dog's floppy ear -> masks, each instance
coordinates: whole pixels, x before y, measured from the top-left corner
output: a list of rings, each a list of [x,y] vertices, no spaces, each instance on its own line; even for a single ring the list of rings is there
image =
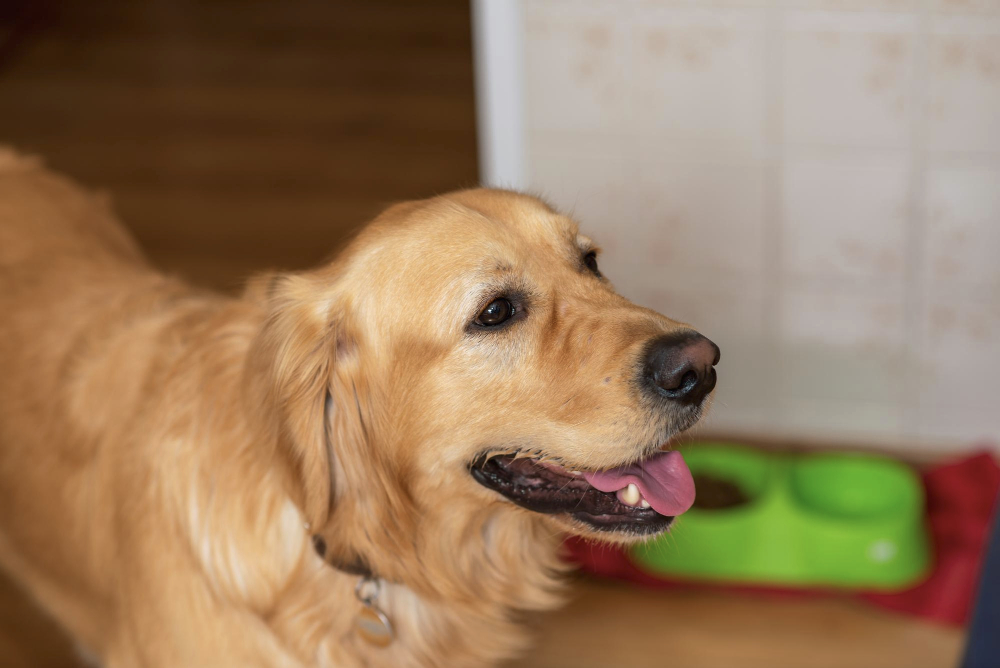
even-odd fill
[[[253,345],[249,359],[249,381],[254,410],[259,410],[266,423],[265,428],[276,441],[280,451],[288,456],[295,481],[293,493],[298,497],[307,521],[315,528],[326,522],[334,489],[334,465],[331,438],[331,396],[344,394],[336,388],[342,382],[344,369],[334,369],[338,362],[350,356],[354,343],[349,333],[346,315],[329,290],[329,285],[306,275],[278,275],[270,278],[261,292],[268,309],[267,318]]]

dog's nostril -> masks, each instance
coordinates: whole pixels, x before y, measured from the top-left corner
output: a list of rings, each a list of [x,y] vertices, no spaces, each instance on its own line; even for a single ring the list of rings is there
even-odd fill
[[[692,369],[688,368],[686,369],[676,369],[671,372],[662,372],[654,374],[654,382],[663,390],[669,392],[681,392],[692,386],[698,382],[698,374]]]
[[[654,383],[661,389],[672,397],[684,395],[696,386],[700,382],[701,375],[688,365],[682,366],[684,367],[666,370],[658,374],[654,374]]]
[[[694,386],[698,382],[699,378],[698,374],[693,370],[689,370],[681,377],[680,388],[683,390]]]

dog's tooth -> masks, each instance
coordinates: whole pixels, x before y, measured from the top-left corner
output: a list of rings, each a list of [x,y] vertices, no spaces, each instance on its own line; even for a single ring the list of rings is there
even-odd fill
[[[644,498],[642,498],[639,504],[641,508],[646,509],[650,508],[651,504]]]
[[[624,503],[631,506],[635,506],[639,504],[642,496],[638,488],[634,483],[630,483],[625,489],[620,492],[619,499]]]

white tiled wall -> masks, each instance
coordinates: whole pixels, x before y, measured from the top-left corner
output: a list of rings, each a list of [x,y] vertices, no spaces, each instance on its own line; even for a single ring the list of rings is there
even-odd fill
[[[851,442],[958,448],[984,436],[1000,443],[1000,0],[478,0],[505,3],[520,29],[522,135],[516,137],[521,166],[495,180],[525,186],[575,214],[605,248],[602,267],[625,295],[672,316],[695,324],[723,348],[719,397],[711,423],[717,430]]]

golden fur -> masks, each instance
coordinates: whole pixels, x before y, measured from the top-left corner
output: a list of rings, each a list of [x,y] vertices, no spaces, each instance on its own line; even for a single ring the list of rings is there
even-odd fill
[[[638,448],[669,428],[635,401],[627,378],[637,346],[679,324],[631,304],[577,265],[581,243],[575,223],[533,198],[503,191],[471,190],[393,207],[374,221],[334,261],[313,271],[260,277],[239,300],[197,290],[150,267],[105,202],[25,158],[0,150],[0,564],[100,663],[108,668],[224,666],[489,666],[526,648],[523,612],[552,609],[559,601],[558,543],[563,532],[588,533],[568,520],[524,511],[472,480],[467,465],[481,449],[525,445],[580,467],[612,467],[642,455]],[[398,640],[386,650],[369,647],[351,631],[357,578],[329,566],[311,546],[312,533],[324,536],[331,559],[363,558],[386,583],[380,602],[397,627]],[[534,310],[516,334],[476,335],[466,330],[492,285],[532,291]]]

